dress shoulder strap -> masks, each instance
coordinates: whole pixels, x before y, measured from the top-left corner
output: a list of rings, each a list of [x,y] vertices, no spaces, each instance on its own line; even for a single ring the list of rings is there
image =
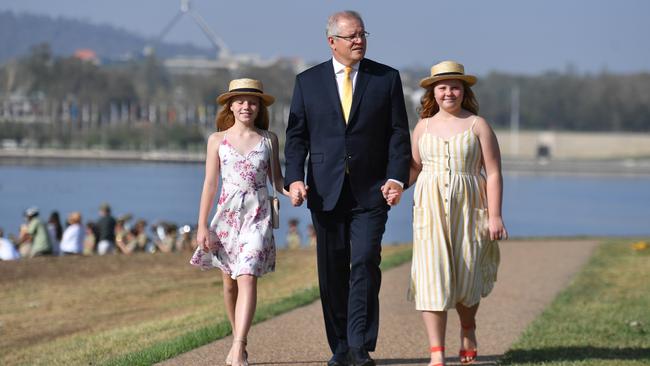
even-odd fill
[[[425,119],[425,132],[428,133],[428,129],[429,121],[431,118],[432,117],[429,117]]]
[[[259,129],[258,131],[259,131],[265,141],[266,144],[270,151],[271,149],[272,151],[272,143],[269,132],[266,130]]]
[[[475,134],[474,131],[474,127],[478,119],[478,116],[474,116],[476,117],[474,118],[469,130],[474,134]]]

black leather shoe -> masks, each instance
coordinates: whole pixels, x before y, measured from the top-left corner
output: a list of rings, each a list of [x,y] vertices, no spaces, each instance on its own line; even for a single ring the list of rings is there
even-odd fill
[[[370,356],[368,352],[363,348],[350,347],[349,354],[348,352],[349,364],[351,366],[375,366],[376,364],[374,360]]]
[[[327,364],[329,366],[347,366],[351,365],[348,362],[347,358],[347,354],[334,354]]]

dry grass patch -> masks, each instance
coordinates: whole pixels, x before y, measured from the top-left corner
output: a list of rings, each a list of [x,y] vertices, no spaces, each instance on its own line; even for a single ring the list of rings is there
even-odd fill
[[[0,264],[0,334],[0,365],[22,364],[40,365],[98,364],[218,323],[225,318],[223,303],[221,275],[218,270],[201,271],[188,264],[191,252],[168,254],[143,254],[127,256],[41,258],[16,262],[4,262]],[[280,301],[299,291],[317,286],[315,253],[311,250],[282,251],[278,252],[276,272],[263,277],[259,282],[259,306]],[[410,251],[408,246],[384,246],[384,257]]]

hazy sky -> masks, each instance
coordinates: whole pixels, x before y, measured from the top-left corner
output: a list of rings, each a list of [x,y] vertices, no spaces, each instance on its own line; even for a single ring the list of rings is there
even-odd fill
[[[650,71],[650,48],[647,43],[650,32],[650,0],[476,0],[454,1],[416,0],[389,1],[385,0],[335,1],[300,0],[242,1],[192,0],[192,6],[235,53],[257,53],[264,57],[281,56],[298,56],[310,61],[320,61],[330,56],[325,40],[324,32],[327,15],[337,10],[352,9],[361,12],[370,34],[367,57],[399,68],[409,66],[428,66],[442,59],[453,59],[464,63],[468,72],[482,74],[494,70],[518,73],[539,73],[549,70],[565,70],[570,66],[579,72],[596,73],[605,70],[616,72]],[[0,0],[0,9],[69,17],[117,26],[149,37],[157,35],[179,10],[181,0]],[[206,38],[189,16],[185,16],[167,36],[165,40],[187,42],[203,46],[210,46]]]

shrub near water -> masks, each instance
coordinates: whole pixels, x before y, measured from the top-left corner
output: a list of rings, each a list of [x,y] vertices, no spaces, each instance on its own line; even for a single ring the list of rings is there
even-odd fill
[[[632,245],[629,240],[603,243],[588,264],[572,283],[530,327],[506,355],[500,364],[509,365],[650,365],[650,251],[637,244]]]

